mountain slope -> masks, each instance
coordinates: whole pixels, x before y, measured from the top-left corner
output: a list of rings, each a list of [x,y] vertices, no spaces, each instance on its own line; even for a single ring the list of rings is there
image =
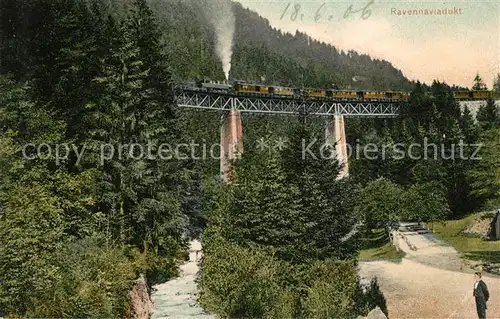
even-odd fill
[[[402,72],[394,67],[388,61],[373,59],[365,54],[360,54],[354,51],[344,52],[322,42],[312,39],[306,34],[298,32],[294,35],[274,29],[268,21],[249,9],[243,8],[241,4],[232,2],[236,23],[236,29],[234,33],[231,78],[254,80],[263,80],[264,83],[300,86],[330,87],[333,83],[344,88],[384,90],[409,90],[412,86],[411,82],[403,76]],[[175,75],[180,79],[193,78],[198,76],[219,80],[224,80],[221,62],[215,53],[215,32],[204,11],[211,1],[203,0],[151,0],[150,4],[159,19]],[[364,81],[357,82],[353,80],[355,76],[364,78]]]

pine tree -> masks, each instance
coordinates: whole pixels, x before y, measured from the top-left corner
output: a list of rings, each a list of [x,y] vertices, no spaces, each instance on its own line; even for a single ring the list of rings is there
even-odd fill
[[[498,111],[498,107],[495,104],[495,100],[489,99],[486,104],[481,106],[478,111],[476,117],[477,120],[480,124],[483,130],[487,130],[497,126],[500,124],[500,115]]]
[[[290,146],[284,152],[282,165],[287,168],[286,172],[288,183],[296,186],[299,190],[299,204],[302,212],[307,221],[305,232],[304,243],[308,243],[310,253],[309,258],[322,259],[330,258],[339,259],[350,259],[357,249],[357,236],[352,236],[347,241],[346,237],[358,221],[352,213],[356,201],[357,189],[350,180],[340,181],[336,180],[339,173],[339,164],[334,154],[332,146],[325,143],[324,138],[320,138],[312,129],[311,125],[307,124],[308,118],[300,118],[297,126],[290,131]],[[314,141],[317,142],[306,151],[304,147]]]
[[[475,78],[474,79],[474,84],[472,88],[472,89],[477,91],[482,90],[486,90],[487,88],[482,79],[479,75],[480,74],[476,74]]]
[[[91,174],[70,174],[63,167],[54,168],[54,154],[43,160],[36,158],[34,148],[27,148],[23,155],[23,147],[29,143],[36,145],[43,143],[52,145],[64,142],[65,124],[54,117],[52,112],[40,107],[29,99],[30,89],[28,85],[19,85],[8,79],[0,78],[0,230],[1,269],[0,274],[0,307],[11,313],[24,314],[33,308],[35,303],[50,290],[51,286],[58,275],[58,269],[54,266],[52,253],[57,250],[75,229],[77,224],[78,229],[92,230],[92,221],[89,215],[84,214],[92,203],[91,189],[94,184]]]
[[[102,63],[102,75],[93,79],[99,86],[100,96],[87,106],[91,112],[88,120],[91,125],[91,134],[95,152],[104,144],[114,145],[109,150],[114,148],[113,158],[102,165],[102,207],[108,216],[115,237],[120,238],[123,243],[130,243],[147,250],[151,248],[173,252],[178,248],[184,222],[179,197],[183,170],[176,159],[163,160],[158,151],[160,146],[165,143],[172,146],[179,142],[179,129],[173,106],[174,93],[170,75],[161,52],[154,20],[151,12],[144,1],[135,1],[126,19],[121,24],[115,24],[112,19],[108,20],[107,32],[111,42],[110,54]],[[123,151],[122,157],[118,154],[120,147]]]
[[[495,97],[500,98],[500,72],[495,78],[492,86],[492,90]]]
[[[461,131],[463,132],[465,138],[464,143],[469,144],[471,144],[478,140],[479,134],[477,125],[474,123],[474,119],[468,107],[466,105],[459,120],[459,122]]]
[[[273,153],[268,157],[248,157],[237,164],[234,191],[234,197],[228,209],[228,218],[226,227],[230,227],[230,240],[239,244],[245,245],[254,244],[269,248],[275,249],[279,257],[291,261],[297,261],[301,260],[305,245],[302,240],[304,236],[304,228],[307,222],[298,206],[298,189],[293,185],[288,184],[277,153]]]
[[[500,129],[496,128],[486,132],[482,143],[484,143],[476,156],[477,166],[470,173],[470,177],[472,181],[473,191],[472,190],[473,195],[478,197],[484,204],[488,208],[493,208],[500,204],[500,169],[498,153],[500,152],[500,145],[498,142],[500,138]]]

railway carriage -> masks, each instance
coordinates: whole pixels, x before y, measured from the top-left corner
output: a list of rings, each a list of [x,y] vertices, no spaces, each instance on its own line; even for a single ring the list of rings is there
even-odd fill
[[[488,99],[492,97],[492,92],[490,91],[485,90],[482,90],[478,91],[457,91],[453,92],[453,95],[455,99],[460,100],[483,100]]]
[[[266,95],[271,94],[270,89],[270,87],[263,85],[257,84],[253,84],[235,83],[233,86],[233,90],[238,93],[241,93],[253,95]]]
[[[327,96],[337,100],[344,101],[350,101],[357,100],[360,98],[359,97],[356,91],[348,90],[327,90]]]
[[[270,90],[270,94],[287,97],[293,97],[296,93],[295,89],[287,87],[274,86],[269,88]]]
[[[492,92],[490,91],[483,90],[481,91],[474,91],[473,94],[473,99],[477,99],[481,100],[488,99],[492,98]]]
[[[407,101],[409,99],[410,95],[410,93],[406,92],[399,92],[400,96],[401,99]]]
[[[190,90],[221,94],[233,94],[253,96],[271,96],[283,98],[296,98],[300,97],[307,98],[314,100],[356,101],[377,102],[391,102],[406,101],[410,98],[410,93],[398,91],[384,91],[386,92],[368,91],[344,90],[336,88],[324,89],[326,88],[300,88],[286,87],[274,85],[265,85],[247,81],[235,80],[230,83],[226,81],[218,82],[207,80],[197,80],[183,83],[179,87],[184,90]],[[453,95],[456,100],[484,100],[492,98],[492,92],[487,90],[473,91],[463,90],[461,91],[454,91]]]
[[[309,88],[305,88],[304,91],[305,96],[315,99],[321,99],[326,97],[326,91],[325,89]]]
[[[363,93],[363,100],[368,101],[382,101],[386,100],[386,97],[385,92],[366,91],[364,92]]]
[[[408,100],[409,94],[405,92],[400,92],[388,91],[386,92],[385,93],[385,99],[388,101],[392,102],[396,102],[404,100]]]

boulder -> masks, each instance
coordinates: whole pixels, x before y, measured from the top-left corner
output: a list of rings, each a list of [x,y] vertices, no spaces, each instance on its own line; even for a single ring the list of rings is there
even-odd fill
[[[130,299],[124,318],[127,319],[149,319],[153,311],[153,304],[151,300],[147,284],[145,279],[142,273],[140,277],[136,282],[132,290],[129,295]]]
[[[387,319],[387,317],[382,311],[379,307],[377,307],[371,311],[370,312],[367,316],[366,319]]]
[[[371,311],[370,311],[366,317],[358,316],[357,319],[388,319],[387,317],[379,307],[378,306]]]

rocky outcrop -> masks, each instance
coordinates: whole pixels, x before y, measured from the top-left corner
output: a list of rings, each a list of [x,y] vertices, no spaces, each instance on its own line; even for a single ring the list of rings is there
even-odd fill
[[[153,305],[149,293],[147,284],[145,278],[141,275],[139,279],[136,282],[130,294],[130,302],[127,310],[125,315],[125,319],[149,319],[151,314],[153,313]]]
[[[465,235],[471,235],[482,236],[486,234],[490,228],[490,226],[492,222],[492,218],[483,218],[478,220],[470,225],[464,230],[461,232]]]
[[[500,210],[496,212],[486,212],[477,220],[462,231],[462,234],[467,235],[481,236],[483,238],[487,240],[500,240]]]
[[[487,236],[489,239],[498,240],[500,239],[500,210],[498,210],[496,214],[491,223],[491,225],[488,233]]]

